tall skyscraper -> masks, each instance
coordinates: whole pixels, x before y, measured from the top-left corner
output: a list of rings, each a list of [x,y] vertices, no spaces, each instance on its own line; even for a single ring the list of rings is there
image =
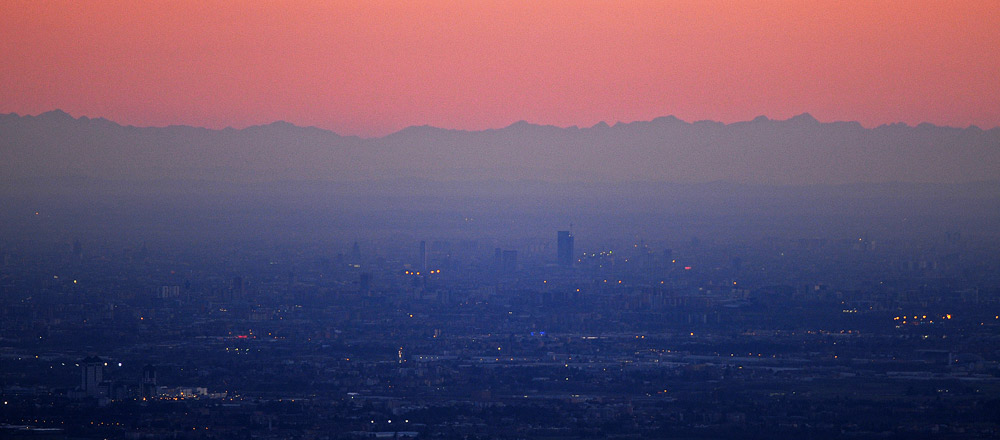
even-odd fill
[[[90,356],[80,361],[81,369],[81,389],[89,396],[95,396],[100,393],[99,386],[103,381],[103,375],[105,363],[101,358],[94,356]]]
[[[146,364],[142,369],[141,392],[142,397],[147,398],[155,397],[157,393],[156,370],[154,366]]]
[[[570,231],[558,231],[557,236],[557,260],[559,265],[568,267],[573,265],[574,257],[574,238]]]

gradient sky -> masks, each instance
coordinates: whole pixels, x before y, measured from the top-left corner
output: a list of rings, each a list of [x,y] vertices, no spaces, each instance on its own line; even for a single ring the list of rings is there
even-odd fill
[[[428,1],[406,2],[350,1],[208,1],[186,2],[0,0],[0,113],[35,114],[59,108],[75,116],[105,117],[124,124],[241,127],[281,120],[364,136],[383,135],[411,125],[428,124],[447,128],[478,129],[502,127],[519,120],[563,126],[650,119],[671,114],[686,120],[745,121],[761,114],[780,120],[807,111],[821,121],[856,120],[868,126],[897,122],[989,127],[1000,126],[1000,3],[996,1],[748,1],[736,5],[731,1],[559,1]]]

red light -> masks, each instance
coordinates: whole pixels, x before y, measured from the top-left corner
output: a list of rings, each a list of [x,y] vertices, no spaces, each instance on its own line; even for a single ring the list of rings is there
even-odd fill
[[[247,339],[248,337],[248,335],[237,335],[236,337],[240,339]]]
[[[690,270],[693,268],[690,266],[685,266],[684,269],[686,270]]]

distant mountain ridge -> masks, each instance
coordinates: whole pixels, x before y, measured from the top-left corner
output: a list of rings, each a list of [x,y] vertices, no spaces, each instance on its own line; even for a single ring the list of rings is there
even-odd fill
[[[250,182],[290,180],[355,181],[412,178],[447,181],[532,180],[559,182],[602,182],[643,181],[689,183],[723,181],[740,183],[793,185],[886,182],[958,183],[1000,179],[1000,129],[960,128],[898,124],[866,128],[855,122],[821,123],[807,113],[780,122],[762,116],[749,121],[727,124],[711,121],[686,122],[670,115],[646,121],[563,128],[520,121],[503,128],[478,131],[451,130],[427,126],[410,127],[383,137],[367,139],[342,135],[314,127],[300,127],[283,121],[239,129],[218,130],[185,126],[151,127],[124,126],[102,118],[73,117],[57,109],[37,116],[0,115],[0,180],[77,177],[116,180],[149,180],[166,179]]]

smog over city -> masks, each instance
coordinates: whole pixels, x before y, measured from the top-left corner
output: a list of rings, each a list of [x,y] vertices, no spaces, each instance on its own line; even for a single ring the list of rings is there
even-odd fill
[[[1000,437],[1000,56],[1000,5],[994,2],[589,2],[104,2],[0,0],[0,288],[0,438],[89,439],[410,439],[745,438],[967,439]]]

